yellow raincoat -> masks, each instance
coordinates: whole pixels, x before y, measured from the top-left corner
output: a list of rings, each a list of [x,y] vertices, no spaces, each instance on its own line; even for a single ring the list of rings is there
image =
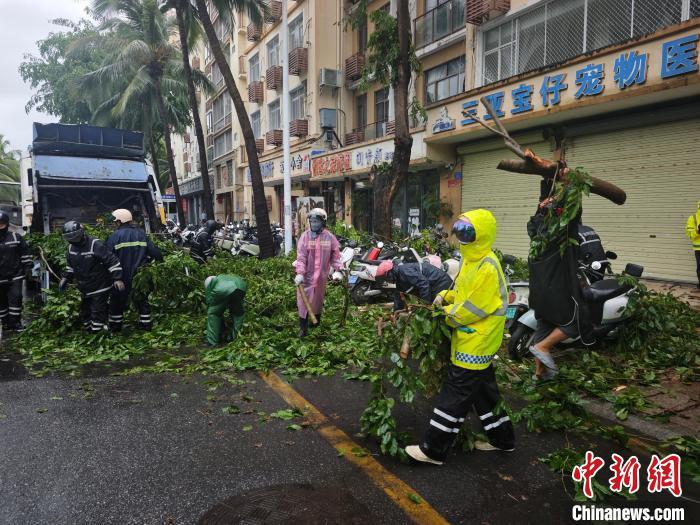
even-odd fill
[[[474,224],[477,239],[472,243],[461,246],[462,265],[453,290],[441,292],[447,324],[453,328],[451,343],[451,360],[454,365],[464,368],[475,370],[486,369],[501,345],[505,322],[505,316],[508,300],[506,283],[502,269],[497,257],[491,249],[496,235],[496,222],[491,212],[482,208],[461,214]]]
[[[695,214],[689,216],[686,226],[686,236],[690,239],[692,244],[695,251],[700,251],[700,233],[698,233],[698,227],[700,224],[700,201],[698,201],[697,209]]]

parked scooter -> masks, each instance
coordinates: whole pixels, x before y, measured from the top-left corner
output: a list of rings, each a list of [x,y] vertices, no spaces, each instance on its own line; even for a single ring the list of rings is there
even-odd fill
[[[614,340],[621,326],[630,316],[627,306],[630,296],[637,287],[631,284],[620,284],[612,272],[609,261],[618,258],[614,252],[602,252],[600,240],[592,229],[584,226],[579,231],[580,237],[583,231],[587,244],[581,241],[580,246],[579,266],[577,272],[583,287],[582,295],[590,313],[593,329],[593,334],[596,339]],[[535,311],[528,306],[529,287],[527,282],[523,281],[509,285],[509,304],[505,314],[511,335],[508,345],[509,356],[514,359],[520,359],[529,354],[529,350],[537,325]],[[629,262],[622,273],[637,282],[642,275],[644,267]],[[579,338],[565,340],[560,346],[571,346],[579,343]]]

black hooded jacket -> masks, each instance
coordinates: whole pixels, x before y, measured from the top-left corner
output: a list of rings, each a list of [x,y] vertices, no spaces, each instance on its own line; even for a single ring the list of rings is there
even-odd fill
[[[192,246],[190,250],[190,255],[199,262],[204,263],[206,260],[214,255],[213,242],[213,236],[216,229],[216,225],[213,225],[204,229],[196,235]]]
[[[428,263],[405,263],[394,266],[391,272],[391,276],[396,285],[396,291],[394,295],[394,311],[406,308],[400,296],[401,292],[411,294],[417,296],[424,301],[431,304],[439,292],[450,289],[452,285],[452,280],[446,272]]]
[[[67,264],[64,277],[69,280],[76,279],[78,288],[82,294],[88,296],[101,294],[110,290],[114,282],[122,279],[122,268],[119,259],[108,249],[104,242],[85,234],[82,242],[78,244],[70,244],[67,256]]]
[[[14,232],[9,232],[7,227],[0,231],[0,284],[23,279],[26,273],[31,267],[32,259],[27,246],[22,236]]]

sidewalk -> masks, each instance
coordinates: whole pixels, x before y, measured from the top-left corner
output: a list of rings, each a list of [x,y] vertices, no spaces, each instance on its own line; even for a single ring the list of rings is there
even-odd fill
[[[641,278],[641,281],[649,290],[660,293],[670,293],[682,301],[689,303],[692,308],[700,311],[700,288],[693,284],[654,280]]]

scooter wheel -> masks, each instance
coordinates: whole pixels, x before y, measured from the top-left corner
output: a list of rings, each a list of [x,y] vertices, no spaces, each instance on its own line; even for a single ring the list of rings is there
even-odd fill
[[[532,329],[522,324],[519,324],[512,333],[508,343],[508,352],[511,359],[518,361],[529,355],[529,348],[534,332]]]
[[[360,281],[352,287],[350,292],[352,300],[355,305],[364,305],[370,303],[370,298],[364,295],[370,288],[370,283],[364,281]]]

